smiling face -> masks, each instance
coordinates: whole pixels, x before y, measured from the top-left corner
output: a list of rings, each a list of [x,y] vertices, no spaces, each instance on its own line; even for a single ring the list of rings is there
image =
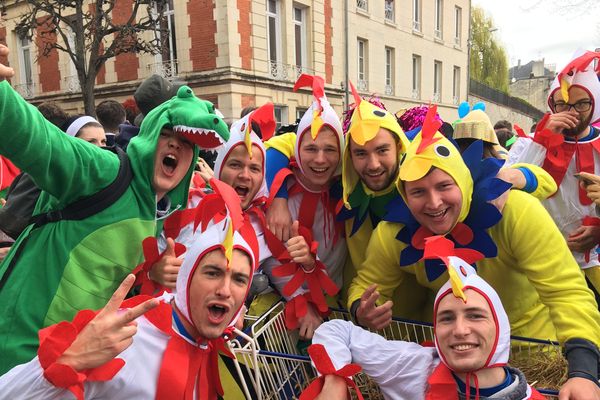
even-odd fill
[[[191,165],[194,152],[194,146],[190,141],[179,135],[174,133],[172,129],[166,128],[162,128],[159,137],[154,158],[153,188],[159,200],[167,193],[176,187],[186,175]]]
[[[328,185],[336,170],[340,159],[339,141],[334,131],[327,127],[322,128],[314,142],[309,131],[304,132],[299,145],[299,156],[303,171],[300,178],[302,182],[308,189],[317,191],[321,190],[324,186]]]
[[[227,260],[222,250],[215,250],[208,253],[200,260],[189,285],[189,306],[191,319],[199,335],[206,339],[214,339],[221,336],[240,308],[245,299],[250,279],[251,269],[250,259],[247,254],[239,250],[234,249],[230,266],[227,266]]]
[[[242,209],[246,209],[255,197],[261,186],[264,178],[263,167],[263,153],[259,146],[253,145],[252,157],[251,159],[244,142],[233,147],[223,162],[219,176],[220,180],[234,188],[240,198]]]
[[[435,334],[439,350],[443,355],[446,362],[453,371],[461,373],[472,372],[484,367],[494,349],[497,333],[495,318],[487,301],[480,293],[474,290],[469,289],[464,292],[467,298],[467,303],[449,293],[439,301],[436,314]]]
[[[92,125],[88,125],[81,128],[77,134],[76,137],[99,147],[103,147],[106,146],[106,137],[104,128]]]
[[[379,191],[388,187],[396,179],[398,168],[398,163],[399,141],[394,140],[394,134],[385,128],[380,128],[376,136],[367,142],[362,146],[358,144],[350,137],[349,149],[353,166],[363,183],[370,189],[374,191]]]
[[[450,231],[455,225],[458,220],[460,214],[462,203],[462,195],[459,187],[450,175],[438,168],[434,168],[425,176],[418,180],[404,183],[407,205],[415,219],[423,226],[435,234],[439,235],[443,235]]]

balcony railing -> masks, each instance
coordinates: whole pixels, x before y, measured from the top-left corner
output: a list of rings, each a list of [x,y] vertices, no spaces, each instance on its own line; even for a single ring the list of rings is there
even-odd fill
[[[314,74],[313,70],[303,66],[294,65],[274,62],[270,60],[269,71],[269,75],[273,78],[278,80],[295,82],[299,76],[303,73]]]
[[[363,11],[368,11],[368,0],[357,0],[356,5],[357,9],[359,9]]]
[[[421,29],[421,26],[420,21],[417,21],[413,20],[413,30],[415,31],[419,31],[420,33]]]
[[[23,84],[18,84],[14,85],[14,89],[25,99],[29,99],[33,97],[37,94],[36,85],[33,83],[27,83]]]
[[[74,75],[70,76],[66,76],[64,79],[65,91],[70,93],[74,93],[81,92],[81,88],[78,76],[77,75]]]
[[[386,85],[385,86],[385,94],[388,95],[393,95],[394,92],[393,87],[393,86],[388,84]]]
[[[357,82],[357,89],[361,91],[367,91],[368,89],[368,81],[363,79],[359,79]]]
[[[458,105],[459,103],[459,96],[453,96],[453,104]]]
[[[167,60],[167,61],[152,63],[147,65],[147,69],[153,74],[157,74],[166,79],[172,79],[177,76],[178,66],[178,60]]]
[[[433,96],[432,101],[434,102],[438,102],[438,104],[441,100],[441,94],[439,93],[434,93]]]
[[[442,31],[438,29],[435,29],[434,32],[434,37],[437,39],[441,40],[442,38]]]
[[[411,95],[412,98],[415,99],[420,99],[420,90],[418,89],[413,89]]]
[[[455,37],[454,40],[455,45],[460,46],[461,44],[461,38],[459,37]]]

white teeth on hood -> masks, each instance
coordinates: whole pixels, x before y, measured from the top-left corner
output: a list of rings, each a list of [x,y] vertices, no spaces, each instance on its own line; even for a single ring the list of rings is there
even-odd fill
[[[225,144],[225,142],[217,132],[213,130],[200,128],[190,127],[182,125],[177,125],[173,127],[173,131],[178,134],[199,135],[203,135],[207,136],[210,135],[214,136],[218,139],[221,144]]]

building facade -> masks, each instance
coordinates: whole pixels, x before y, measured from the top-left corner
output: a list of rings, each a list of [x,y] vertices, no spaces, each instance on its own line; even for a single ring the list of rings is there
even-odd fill
[[[391,112],[421,104],[437,103],[441,117],[450,121],[456,119],[456,106],[467,98],[468,37],[470,0],[168,0],[164,23],[170,33],[161,55],[123,54],[109,60],[96,78],[96,102],[110,97],[122,101],[131,96],[141,81],[153,73],[184,81],[193,88],[198,96],[214,102],[229,121],[236,119],[244,107],[273,101],[279,123],[291,123],[305,111],[312,101],[309,90],[291,91],[299,73],[317,74],[325,79],[328,98],[340,115],[348,100],[346,80],[350,79],[363,96],[378,95]],[[82,110],[81,93],[74,68],[66,53],[54,52],[47,57],[39,57],[41,43],[36,36],[33,40],[20,37],[15,30],[19,15],[28,11],[25,2],[4,1],[0,37],[12,48],[8,63],[18,71],[11,84],[33,103],[49,100],[58,101],[71,111]],[[132,7],[132,0],[118,0],[112,18],[123,18]]]

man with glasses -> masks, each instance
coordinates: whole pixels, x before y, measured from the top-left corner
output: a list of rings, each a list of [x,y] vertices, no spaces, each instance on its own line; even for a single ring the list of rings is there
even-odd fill
[[[540,165],[554,177],[558,187],[557,192],[543,203],[566,239],[569,247],[585,274],[589,284],[594,290],[598,302],[600,287],[600,262],[595,250],[600,240],[600,220],[596,214],[592,200],[587,197],[585,190],[579,183],[579,172],[600,174],[600,107],[596,105],[600,99],[600,81],[594,67],[594,60],[600,59],[600,52],[586,52],[577,56],[558,74],[551,87],[548,100],[551,113],[538,123],[533,140],[520,139],[523,143],[511,150],[510,161],[527,162]]]

